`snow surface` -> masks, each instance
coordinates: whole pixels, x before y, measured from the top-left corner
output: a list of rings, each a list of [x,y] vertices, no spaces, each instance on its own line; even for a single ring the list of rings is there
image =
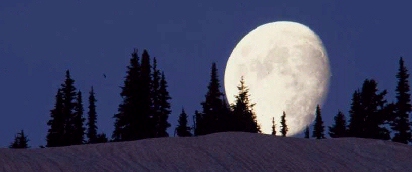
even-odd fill
[[[78,172],[85,171],[206,171],[327,171],[410,171],[412,167],[412,147],[404,144],[395,143],[388,141],[354,138],[347,138],[316,140],[312,139],[273,136],[269,135],[237,132],[226,132],[197,137],[179,138],[160,138],[126,142],[110,143],[39,149],[16,149],[0,148],[0,171],[54,171],[74,171]]]

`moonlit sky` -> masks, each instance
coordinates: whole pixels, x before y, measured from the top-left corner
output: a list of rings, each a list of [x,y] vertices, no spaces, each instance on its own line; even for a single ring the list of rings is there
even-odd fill
[[[329,93],[325,101],[322,112],[326,127],[331,125],[334,116],[340,108],[347,116],[352,92],[361,86],[364,79],[373,78],[377,80],[379,89],[388,89],[387,99],[393,101],[399,57],[403,56],[408,68],[412,69],[412,49],[410,44],[412,25],[407,24],[412,14],[406,1],[396,3],[382,2],[365,3],[357,1],[334,2],[329,0],[317,1],[258,2],[250,1],[239,2],[234,4],[226,1],[189,1],[179,4],[168,1],[159,2],[137,1],[97,1],[93,2],[73,1],[61,2],[38,0],[5,1],[0,4],[0,112],[2,117],[0,121],[0,146],[7,147],[19,129],[24,129],[30,140],[29,144],[33,147],[44,145],[48,127],[46,123],[50,119],[49,112],[53,107],[55,93],[64,79],[64,70],[70,69],[76,87],[82,91],[86,109],[89,89],[94,86],[97,98],[98,123],[99,131],[111,136],[114,122],[112,117],[121,101],[119,94],[133,48],[138,48],[140,53],[145,49],[158,59],[158,65],[165,73],[172,99],[172,113],[169,120],[173,127],[168,130],[171,136],[182,106],[190,116],[197,110],[201,109],[200,102],[204,100],[210,76],[211,63],[216,61],[223,90],[224,68],[230,53],[243,36],[256,27],[265,23],[282,20],[296,21],[310,27],[321,38],[329,56],[332,75]]]

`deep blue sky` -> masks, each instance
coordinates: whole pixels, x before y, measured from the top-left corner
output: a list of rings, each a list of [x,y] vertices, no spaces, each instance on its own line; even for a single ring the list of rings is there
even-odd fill
[[[276,1],[266,2],[244,1],[235,3],[226,1],[188,1],[184,3],[141,1],[95,2],[74,1],[62,2],[38,0],[6,1],[0,4],[0,147],[8,146],[19,129],[24,129],[31,140],[29,144],[33,147],[46,144],[45,138],[48,127],[45,122],[50,119],[49,110],[53,108],[54,98],[57,89],[63,81],[65,69],[70,69],[76,86],[84,93],[84,101],[87,101],[87,94],[91,86],[94,86],[97,98],[98,122],[99,131],[111,136],[114,122],[112,118],[121,100],[119,95],[131,53],[134,48],[147,49],[150,55],[158,58],[158,67],[165,72],[172,100],[172,113],[169,119],[172,124],[171,135],[182,107],[191,115],[201,108],[200,103],[204,98],[209,80],[211,63],[217,62],[223,92],[223,83],[224,69],[229,56],[238,41],[250,31],[260,25],[281,20],[291,20],[307,25],[319,35],[325,46],[329,56],[332,75],[329,94],[323,107],[323,117],[327,127],[331,124],[336,113],[340,108],[347,116],[352,92],[361,86],[364,79],[373,78],[378,81],[380,90],[388,89],[389,93],[387,97],[390,101],[394,100],[394,93],[399,56],[403,56],[408,67],[412,67],[412,50],[410,42],[412,38],[412,25],[408,24],[412,12],[407,1],[362,3],[358,1],[287,1],[280,3]],[[104,72],[108,78],[102,77]]]

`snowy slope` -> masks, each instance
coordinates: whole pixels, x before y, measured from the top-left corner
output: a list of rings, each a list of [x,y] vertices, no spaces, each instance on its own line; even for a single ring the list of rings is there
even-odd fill
[[[18,150],[5,148],[0,149],[0,171],[74,171],[78,172],[85,171],[214,171],[348,171],[412,171],[412,146],[385,141],[351,138],[316,140],[311,139],[274,137],[269,135],[246,133],[227,132],[229,133],[218,133],[199,137],[185,138],[161,138],[127,142],[98,144],[54,148]]]

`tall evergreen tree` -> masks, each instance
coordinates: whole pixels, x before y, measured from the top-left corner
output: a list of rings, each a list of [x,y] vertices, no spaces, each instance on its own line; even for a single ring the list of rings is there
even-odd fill
[[[234,130],[237,131],[249,132],[256,133],[260,133],[260,127],[257,122],[255,113],[253,111],[253,106],[256,104],[251,104],[249,101],[249,96],[250,96],[248,92],[249,91],[245,84],[243,77],[241,77],[240,84],[238,87],[239,93],[236,97],[235,104],[232,105],[233,121],[235,127]]]
[[[64,139],[63,141],[64,133],[64,129],[65,119],[63,115],[63,99],[61,89],[58,89],[58,90],[55,97],[55,102],[54,109],[52,109],[50,114],[51,118],[47,123],[48,126],[50,126],[46,138],[47,143],[46,146],[49,147],[63,146],[64,144]]]
[[[280,125],[281,123],[281,129],[280,131],[283,137],[286,137],[287,131],[288,133],[288,128],[286,122],[286,114],[283,110],[283,115],[281,116],[281,120]]]
[[[88,121],[87,125],[88,127],[87,131],[88,143],[96,143],[97,141],[97,130],[98,128],[96,124],[97,122],[97,117],[96,106],[95,104],[97,100],[96,100],[94,91],[93,87],[91,87],[91,91],[89,93],[89,103],[88,110],[89,108],[88,115]]]
[[[201,103],[203,111],[202,111],[200,119],[202,120],[202,125],[196,126],[199,127],[203,127],[205,128],[200,128],[198,129],[199,133],[196,134],[201,135],[203,135],[217,132],[224,131],[221,129],[222,125],[219,120],[220,114],[222,112],[223,104],[222,99],[221,99],[223,94],[220,90],[220,84],[217,73],[216,63],[212,63],[211,74],[211,78],[208,87],[208,91],[206,95],[205,96],[206,100]]]
[[[139,110],[137,114],[133,114],[140,116],[139,120],[133,121],[132,130],[133,139],[135,140],[155,137],[156,124],[155,124],[152,113],[152,102],[151,87],[152,81],[151,70],[150,57],[147,51],[148,50],[144,50],[142,54],[141,66],[140,77],[140,84],[141,90],[139,100]]]
[[[164,73],[162,72],[161,76],[159,92],[159,102],[160,100],[159,109],[159,120],[157,130],[157,137],[168,137],[169,135],[167,132],[167,128],[169,128],[171,126],[169,122],[168,121],[168,116],[169,116],[171,112],[169,100],[171,99],[167,90],[167,81],[166,81]]]
[[[26,135],[25,135],[23,130],[21,130],[21,132],[16,135],[14,139],[14,142],[10,144],[9,148],[29,148],[28,143],[29,140]]]
[[[304,138],[308,138],[309,140],[310,137],[309,126],[306,126],[305,133],[303,134],[305,134]]]
[[[348,133],[347,133],[349,137],[362,137],[363,130],[364,120],[365,119],[363,111],[361,104],[361,99],[360,95],[359,90],[357,90],[353,93],[352,97],[352,101],[350,111],[349,110],[350,116],[349,123],[347,129],[348,127]]]
[[[344,114],[340,111],[339,111],[337,115],[334,118],[335,124],[334,122],[333,126],[329,126],[329,136],[333,138],[345,137],[347,136],[346,119]]]
[[[143,123],[147,121],[139,112],[140,103],[139,99],[141,95],[141,84],[140,80],[141,70],[141,66],[139,62],[139,59],[136,48],[131,55],[130,64],[127,68],[128,69],[127,74],[125,78],[124,85],[120,94],[123,100],[118,109],[118,113],[114,115],[115,120],[114,129],[112,136],[113,141],[127,141],[134,140],[138,137],[131,135],[136,132],[136,123],[138,125]]]
[[[153,124],[151,124],[155,126],[154,134],[153,132],[154,137],[159,137],[160,132],[160,115],[161,117],[160,106],[161,102],[160,101],[160,93],[159,95],[160,85],[161,74],[160,72],[157,68],[157,62],[156,58],[153,58],[152,73],[151,95],[152,107],[152,115],[153,115],[152,119]]]
[[[189,131],[191,130],[189,126],[188,125],[187,117],[188,117],[183,108],[182,107],[182,111],[179,117],[178,122],[178,126],[176,128],[176,132],[179,137],[188,137],[192,136],[191,132]]]
[[[395,112],[393,122],[391,123],[391,127],[395,134],[391,141],[398,142],[406,144],[411,141],[411,131],[409,119],[409,116],[412,110],[411,106],[410,89],[409,82],[408,80],[409,76],[408,71],[404,64],[402,56],[399,61],[399,70],[396,76],[398,80],[396,91],[396,97],[397,101],[395,105]]]
[[[357,137],[379,139],[387,140],[390,139],[389,130],[381,124],[388,124],[388,115],[391,110],[390,104],[387,104],[384,97],[387,92],[385,90],[377,94],[377,82],[372,79],[370,80],[366,79],[363,84],[361,92],[356,91],[353,96],[351,109],[350,114],[350,121],[348,129],[348,133],[350,137]]]
[[[76,89],[74,85],[75,81],[71,78],[69,70],[66,70],[66,78],[64,82],[61,86],[62,93],[63,97],[63,106],[64,126],[64,133],[63,138],[64,142],[63,142],[65,147],[66,146],[73,144],[73,135],[75,131],[74,120],[74,116],[76,116],[75,112],[76,104]]]
[[[275,121],[273,116],[272,118],[272,135],[276,135],[276,126]]]
[[[71,145],[78,145],[83,144],[85,140],[84,141],[85,130],[84,123],[85,119],[83,116],[84,110],[82,100],[82,95],[81,91],[78,91],[76,100],[75,111],[73,118],[73,130],[72,141]]]
[[[322,139],[326,138],[324,136],[324,127],[322,118],[321,114],[321,110],[319,106],[320,105],[317,105],[316,110],[316,114],[314,126],[313,131],[312,137],[315,137],[317,139]]]

